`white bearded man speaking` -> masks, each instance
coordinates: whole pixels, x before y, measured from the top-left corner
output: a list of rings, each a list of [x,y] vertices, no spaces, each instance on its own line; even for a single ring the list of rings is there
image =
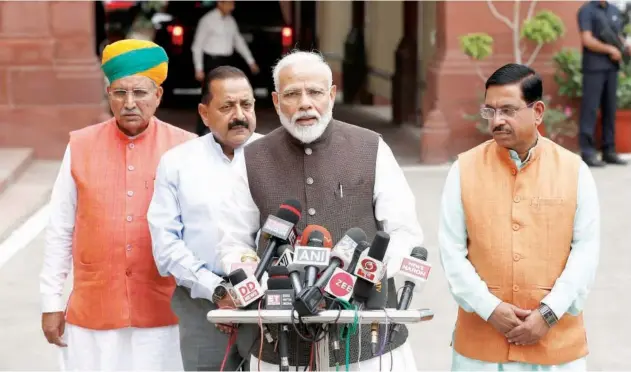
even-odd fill
[[[331,118],[337,89],[332,83],[332,71],[319,54],[298,51],[286,56],[274,67],[275,90],[273,100],[282,126],[246,147],[230,197],[225,199],[219,231],[218,257],[227,273],[230,267],[255,251],[260,257],[267,243],[266,234],[262,234],[257,245],[255,236],[270,214],[275,214],[278,208],[285,200],[296,198],[305,212],[296,227],[301,230],[308,225],[321,225],[329,230],[334,242],[338,242],[349,228],[358,227],[366,233],[370,241],[380,229],[391,236],[385,258],[394,264],[423,242],[423,233],[417,219],[414,196],[391,150],[378,133]],[[370,339],[370,325],[359,327],[358,333],[352,336],[350,342],[350,369],[379,370],[380,358],[372,355]],[[385,354],[381,359],[383,370],[415,370],[414,358],[407,342],[407,328],[391,342],[392,358]],[[251,369],[278,370],[279,357],[272,344],[264,342],[260,353],[258,342],[250,361]],[[290,341],[288,356],[290,368],[309,365],[311,344],[303,341],[298,346]],[[396,308],[397,298],[394,282],[390,277],[386,301],[379,307]],[[337,360],[331,352],[327,366],[319,366],[319,370],[335,367],[336,363],[344,364],[344,360]],[[292,341],[297,339],[292,329],[290,336]],[[388,269],[388,277],[397,270]],[[343,344],[341,352],[346,353]]]

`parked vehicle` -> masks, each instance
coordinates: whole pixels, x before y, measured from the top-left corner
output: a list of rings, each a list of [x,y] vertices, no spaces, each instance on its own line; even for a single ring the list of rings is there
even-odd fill
[[[215,8],[215,2],[189,1],[171,1],[167,5],[159,21],[154,22],[156,29],[154,41],[165,49],[169,57],[169,75],[163,86],[165,91],[162,106],[196,106],[200,99],[201,91],[200,83],[196,81],[191,49],[198,22],[205,14]],[[236,1],[234,13],[232,14],[260,69],[259,74],[253,76],[244,60],[236,51],[233,55],[234,65],[247,73],[259,102],[270,99],[273,88],[272,67],[277,60],[292,47],[294,40],[291,21],[284,16],[279,1]]]

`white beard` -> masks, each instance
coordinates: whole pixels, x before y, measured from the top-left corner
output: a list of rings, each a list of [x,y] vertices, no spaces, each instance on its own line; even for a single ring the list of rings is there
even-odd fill
[[[281,112],[279,112],[279,117],[282,125],[292,136],[301,142],[307,144],[311,143],[319,138],[323,134],[332,118],[333,102],[331,102],[327,111],[321,116],[315,110],[303,111],[299,111],[290,119]],[[313,117],[317,118],[317,123],[307,126],[296,125],[296,121],[302,117]]]

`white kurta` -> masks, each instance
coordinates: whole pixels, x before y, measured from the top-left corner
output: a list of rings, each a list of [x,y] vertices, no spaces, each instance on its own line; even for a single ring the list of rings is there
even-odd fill
[[[177,325],[173,326],[142,329],[136,328],[127,328],[103,331],[90,330],[67,324],[63,337],[66,341],[68,348],[61,348],[62,356],[62,369],[77,370],[183,370],[179,342],[179,331]],[[43,266],[40,277],[40,291],[42,298],[42,313],[65,311],[66,304],[63,298],[64,285],[72,266],[72,236],[74,228],[77,200],[77,188],[71,173],[71,163],[70,148],[67,147],[52,193],[50,203],[50,219],[47,227]]]

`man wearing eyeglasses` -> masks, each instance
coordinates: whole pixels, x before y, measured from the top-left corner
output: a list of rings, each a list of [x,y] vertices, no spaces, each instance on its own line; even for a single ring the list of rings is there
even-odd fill
[[[166,79],[168,59],[164,50],[152,42],[137,40],[123,40],[105,47],[102,68],[110,84],[107,91],[114,118],[70,133],[70,140],[51,196],[49,225],[47,230],[44,262],[40,278],[40,289],[42,297],[42,327],[48,342],[61,347],[65,370],[182,370],[182,364],[179,342],[178,320],[169,305],[175,286],[173,278],[160,276],[153,260],[151,242],[146,215],[153,191],[156,168],[161,155],[171,148],[197,136],[158,120],[154,116],[162,95],[161,83]],[[74,276],[72,293],[67,305],[62,298],[64,283],[72,267]]]
[[[480,114],[487,120],[493,139],[459,155],[448,174],[443,192],[439,225],[439,239],[441,258],[451,292],[459,307],[453,338],[452,371],[495,370],[586,370],[585,357],[588,351],[582,313],[587,295],[593,282],[599,257],[600,220],[598,196],[594,180],[586,163],[578,156],[538,134],[537,126],[542,123],[544,112],[542,81],[536,72],[524,65],[508,64],[495,71],[486,83],[485,103]]]

